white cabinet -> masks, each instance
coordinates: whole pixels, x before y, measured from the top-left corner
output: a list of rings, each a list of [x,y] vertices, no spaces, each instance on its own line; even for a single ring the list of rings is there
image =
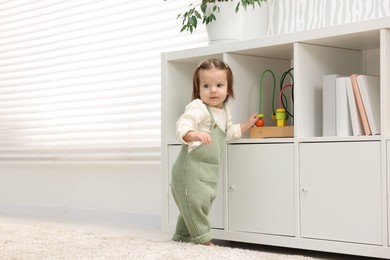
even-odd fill
[[[211,227],[215,229],[222,229],[224,225],[223,210],[224,197],[223,188],[223,182],[224,178],[223,174],[220,174],[218,190],[217,192],[217,196],[214,201],[211,210],[210,208],[209,216]],[[176,224],[179,213],[179,211],[173,197],[171,192],[169,192],[168,199],[168,223],[170,226],[171,230],[173,230]],[[176,159],[181,149],[181,145],[170,145],[168,148],[168,153],[169,161],[168,159],[169,169],[170,174],[171,172],[172,166]],[[171,175],[169,174],[169,184],[170,186]]]
[[[387,159],[386,158],[387,174],[387,191],[386,195],[387,203],[387,223],[390,223],[390,142],[389,139],[386,143]],[[387,233],[388,245],[390,245],[390,224],[388,224],[388,231]]]
[[[239,231],[290,236],[294,236],[294,180],[293,143],[279,143],[277,144],[232,144],[228,146],[227,155],[228,166],[227,170],[228,176],[228,229],[234,231]]]
[[[245,122],[251,113],[264,112],[267,126],[275,124],[270,118],[272,102],[279,106],[280,95],[276,94],[272,101],[273,83],[270,76],[263,78],[263,111],[259,111],[260,77],[265,70],[272,70],[275,74],[278,89],[283,73],[293,68],[294,92],[287,95],[294,116],[289,118],[288,125],[294,125],[294,137],[287,138],[250,139],[246,134],[240,139],[227,144],[227,159],[221,173],[219,199],[213,207],[218,211],[214,238],[247,242],[375,257],[390,258],[390,84],[390,16],[377,19],[294,33],[267,37],[166,53],[162,53],[162,121],[163,207],[162,227],[171,226],[175,223],[175,208],[172,198],[168,196],[170,171],[168,165],[176,153],[167,148],[178,143],[175,136],[175,123],[190,101],[192,92],[192,75],[197,65],[206,58],[218,58],[224,60],[233,70],[235,99],[228,99],[233,123]],[[324,75],[360,73],[380,76],[380,135],[370,136],[324,137],[322,133],[323,126],[322,81]],[[286,84],[291,82],[289,76]]]
[[[380,149],[380,142],[332,142],[328,143],[303,143],[299,145],[300,171],[301,237],[312,238],[378,245],[382,245],[382,219]]]

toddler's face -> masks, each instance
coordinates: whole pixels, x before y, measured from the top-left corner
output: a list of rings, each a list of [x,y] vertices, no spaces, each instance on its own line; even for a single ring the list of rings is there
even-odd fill
[[[227,76],[225,70],[222,70],[213,68],[208,70],[199,70],[200,88],[200,97],[202,101],[208,105],[213,107],[222,108],[223,103],[226,99],[228,95]]]

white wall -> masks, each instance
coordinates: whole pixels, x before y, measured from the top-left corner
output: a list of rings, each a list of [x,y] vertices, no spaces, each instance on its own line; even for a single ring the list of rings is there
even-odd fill
[[[57,218],[76,220],[121,223],[133,225],[159,227],[161,214],[161,173],[159,164],[155,165],[0,165],[0,213],[7,214],[25,215],[34,217]]]
[[[390,0],[269,0],[270,5],[269,28],[268,35],[275,35],[313,29],[366,20],[373,19],[390,15]]]

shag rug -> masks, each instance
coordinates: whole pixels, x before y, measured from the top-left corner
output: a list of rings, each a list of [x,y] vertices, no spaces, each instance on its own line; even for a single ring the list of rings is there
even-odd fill
[[[145,238],[138,234],[136,235],[102,231],[90,230],[81,230],[76,227],[46,225],[33,223],[29,224],[10,223],[4,224],[0,224],[0,259],[20,260],[49,259],[131,259],[141,260],[146,259],[155,260],[189,260],[194,259],[198,260],[207,259],[213,260],[224,259],[238,260],[243,259],[269,260],[312,259],[308,257],[296,255],[287,255],[221,246],[210,247],[185,243],[180,243],[165,239],[158,240]]]

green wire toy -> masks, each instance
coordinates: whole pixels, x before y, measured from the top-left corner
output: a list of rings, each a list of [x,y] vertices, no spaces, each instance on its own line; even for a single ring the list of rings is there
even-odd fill
[[[273,85],[273,96],[274,98],[275,92],[275,90],[276,82],[274,73],[270,70],[265,70],[262,74],[260,78],[260,87],[259,106],[259,112],[256,116],[260,119],[256,122],[256,126],[260,127],[264,126],[265,122],[264,121],[264,114],[262,111],[262,100],[263,84],[263,80],[264,76],[267,72],[271,74],[273,79],[274,84]],[[273,97],[272,100],[272,109],[274,114],[275,114],[274,103],[274,99]]]
[[[278,109],[275,109],[275,101],[274,103],[275,98],[276,82],[274,73],[268,69],[263,72],[260,78],[260,85],[259,108],[259,112],[256,116],[260,119],[256,122],[256,126],[261,127],[265,125],[264,118],[264,114],[262,111],[262,102],[263,96],[262,98],[263,86],[263,79],[266,73],[270,73],[273,79],[272,107],[272,113],[271,118],[277,122],[277,126],[284,126],[286,121],[289,116],[293,117],[293,114],[289,112],[287,108],[288,106],[287,98],[283,92],[288,87],[294,88],[294,80],[293,76],[291,72],[294,69],[292,68],[287,71],[283,73],[280,82],[279,101],[280,105]],[[292,79],[292,83],[284,86],[284,81],[287,75],[290,75]],[[294,100],[293,91],[292,92],[292,101]]]

